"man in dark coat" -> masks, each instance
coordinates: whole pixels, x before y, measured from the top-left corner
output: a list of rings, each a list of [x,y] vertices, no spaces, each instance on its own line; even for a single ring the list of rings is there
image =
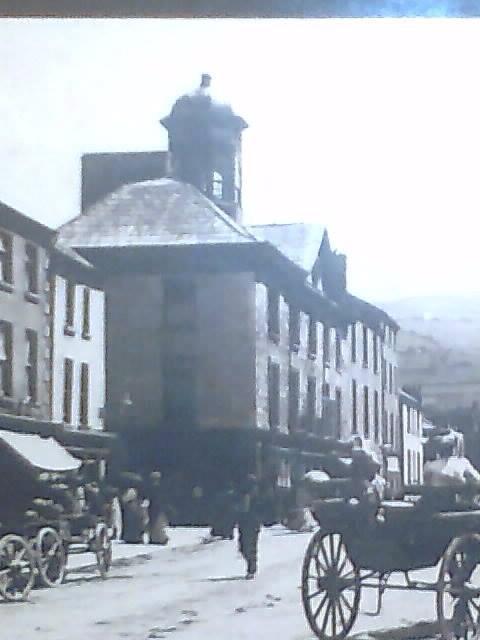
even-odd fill
[[[240,552],[247,564],[247,569],[246,580],[253,579],[257,571],[258,541],[262,521],[261,506],[257,481],[255,476],[251,475],[240,489],[240,497],[238,509],[239,548]]]
[[[213,502],[213,525],[211,529],[211,537],[214,538],[218,537],[224,539],[229,539],[233,541],[235,524],[235,491],[232,482],[227,484],[226,488],[218,492]]]

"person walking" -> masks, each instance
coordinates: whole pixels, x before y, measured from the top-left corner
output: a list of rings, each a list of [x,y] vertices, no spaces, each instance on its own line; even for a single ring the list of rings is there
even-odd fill
[[[239,550],[247,565],[246,579],[250,580],[254,578],[257,572],[258,564],[258,541],[262,519],[260,504],[260,499],[257,478],[253,475],[249,475],[245,483],[240,489],[240,497],[238,509]]]

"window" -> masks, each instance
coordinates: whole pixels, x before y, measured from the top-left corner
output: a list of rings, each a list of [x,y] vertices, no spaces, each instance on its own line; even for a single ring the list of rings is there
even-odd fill
[[[389,393],[393,393],[393,367],[391,363],[388,366],[389,377],[388,382]]]
[[[307,384],[307,427],[310,431],[314,430],[315,421],[316,417],[316,403],[317,383],[316,378],[312,376],[313,377],[308,377]]]
[[[212,193],[213,197],[218,199],[222,199],[223,195],[223,179],[221,174],[216,171],[213,172],[212,187]]]
[[[377,390],[375,390],[374,393],[374,436],[375,442],[379,443],[379,395]]]
[[[357,359],[357,329],[356,324],[352,324],[354,325],[351,325],[351,361],[356,363]]]
[[[280,422],[280,365],[269,360],[268,365],[268,386],[269,420],[269,425],[271,429],[279,428]]]
[[[412,457],[411,453],[413,453],[409,450],[408,449],[407,466],[407,483],[408,485],[412,484]]]
[[[67,424],[72,424],[72,410],[73,388],[73,360],[66,358],[64,361],[64,385],[63,408],[63,422]]]
[[[342,357],[341,342],[341,338],[340,331],[336,328],[335,335],[335,369],[340,370],[342,366]]]
[[[368,328],[365,326],[362,327],[363,343],[363,365],[364,367],[368,367]]]
[[[79,421],[81,426],[84,427],[88,426],[89,420],[89,366],[85,363],[81,363],[80,390],[80,408]]]
[[[358,433],[358,417],[357,396],[357,385],[356,380],[352,380],[352,431],[354,434]]]
[[[278,340],[280,332],[280,299],[279,294],[275,291],[269,288],[268,291],[267,309],[268,317],[268,333],[270,337],[275,340]]]
[[[196,419],[196,374],[197,368],[194,358],[177,358],[166,361],[163,378],[164,382],[164,416],[167,423],[174,424],[180,424],[191,427]]]
[[[66,285],[66,306],[65,327],[71,329],[74,327],[75,301],[75,284],[67,280]]]
[[[388,414],[386,410],[384,409],[382,413],[382,442],[385,444],[389,443],[389,439],[388,420]]]
[[[318,342],[317,341],[317,323],[313,316],[309,317],[308,341],[308,351],[310,355],[316,355],[317,353]]]
[[[13,324],[6,322],[0,322],[0,395],[8,397],[12,396],[12,384],[13,362]]]
[[[339,440],[341,436],[342,416],[342,394],[341,389],[336,388],[335,392],[336,410],[336,428],[337,432],[336,435]]]
[[[323,356],[325,365],[329,366],[330,360],[330,327],[324,324],[323,337]]]
[[[290,349],[298,352],[300,341],[300,315],[299,311],[290,306],[289,321],[289,339]]]
[[[27,281],[27,288],[29,293],[37,294],[39,289],[38,284],[39,273],[38,264],[38,248],[28,242],[25,246],[25,258]]]
[[[418,451],[416,455],[417,459],[417,481],[420,485],[421,481],[421,457],[419,452]]]
[[[374,373],[378,373],[379,369],[379,357],[378,340],[378,336],[375,334],[373,334],[373,365]]]
[[[0,232],[0,282],[9,284],[13,284],[13,250],[12,236],[4,232]]]
[[[363,390],[364,402],[364,438],[370,438],[369,417],[369,393],[368,386],[364,386]]]
[[[166,278],[164,281],[164,302],[165,323],[170,328],[193,328],[196,315],[196,289],[195,282],[187,278],[177,277],[179,278]]]
[[[289,390],[288,413],[288,422],[289,430],[292,432],[296,430],[298,424],[300,380],[299,371],[293,368],[290,368],[289,375]]]
[[[90,290],[88,287],[84,287],[83,292],[83,309],[82,332],[82,338],[90,338]]]
[[[407,409],[407,433],[411,433],[411,410],[408,406]]]
[[[381,384],[382,390],[386,389],[387,383],[387,371],[386,360],[383,354],[382,353],[381,360]]]
[[[38,398],[38,337],[35,331],[28,329],[26,331],[26,346],[27,350],[26,363],[26,370],[27,390],[28,402],[33,404],[37,402]]]
[[[390,415],[390,442],[393,448],[395,445],[395,439],[394,420],[394,415],[392,412]]]

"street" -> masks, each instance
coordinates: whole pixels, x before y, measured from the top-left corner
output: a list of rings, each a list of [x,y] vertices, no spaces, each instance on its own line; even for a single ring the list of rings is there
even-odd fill
[[[66,584],[56,589],[33,590],[28,602],[13,604],[2,603],[0,639],[5,640],[29,640],[33,637],[48,640],[113,640],[119,639],[140,640],[163,638],[191,640],[210,639],[244,640],[259,637],[271,640],[310,640],[315,637],[309,632],[302,610],[299,587],[302,557],[311,534],[294,534],[278,526],[262,532],[259,551],[259,574],[254,581],[244,581],[245,567],[234,542],[224,541],[202,544],[201,540],[207,531],[199,529],[174,529],[170,531],[171,541],[167,548],[116,544],[114,550],[114,566],[107,581],[103,581],[89,568],[69,573]],[[361,611],[352,632],[352,638],[408,638],[433,637],[433,627],[417,623],[434,620],[434,598],[432,594],[391,592],[386,594],[382,614],[374,618],[367,613],[375,609],[375,593],[364,590],[362,597]],[[436,576],[433,570],[421,572],[423,578],[432,579]]]

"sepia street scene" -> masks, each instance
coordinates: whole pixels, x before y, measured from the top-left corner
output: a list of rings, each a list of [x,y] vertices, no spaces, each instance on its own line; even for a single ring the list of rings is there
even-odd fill
[[[480,298],[478,282],[478,166],[480,93],[476,82],[480,24],[474,21],[362,20],[17,20],[0,18],[0,619],[0,640],[242,639],[327,640],[480,640]]]

